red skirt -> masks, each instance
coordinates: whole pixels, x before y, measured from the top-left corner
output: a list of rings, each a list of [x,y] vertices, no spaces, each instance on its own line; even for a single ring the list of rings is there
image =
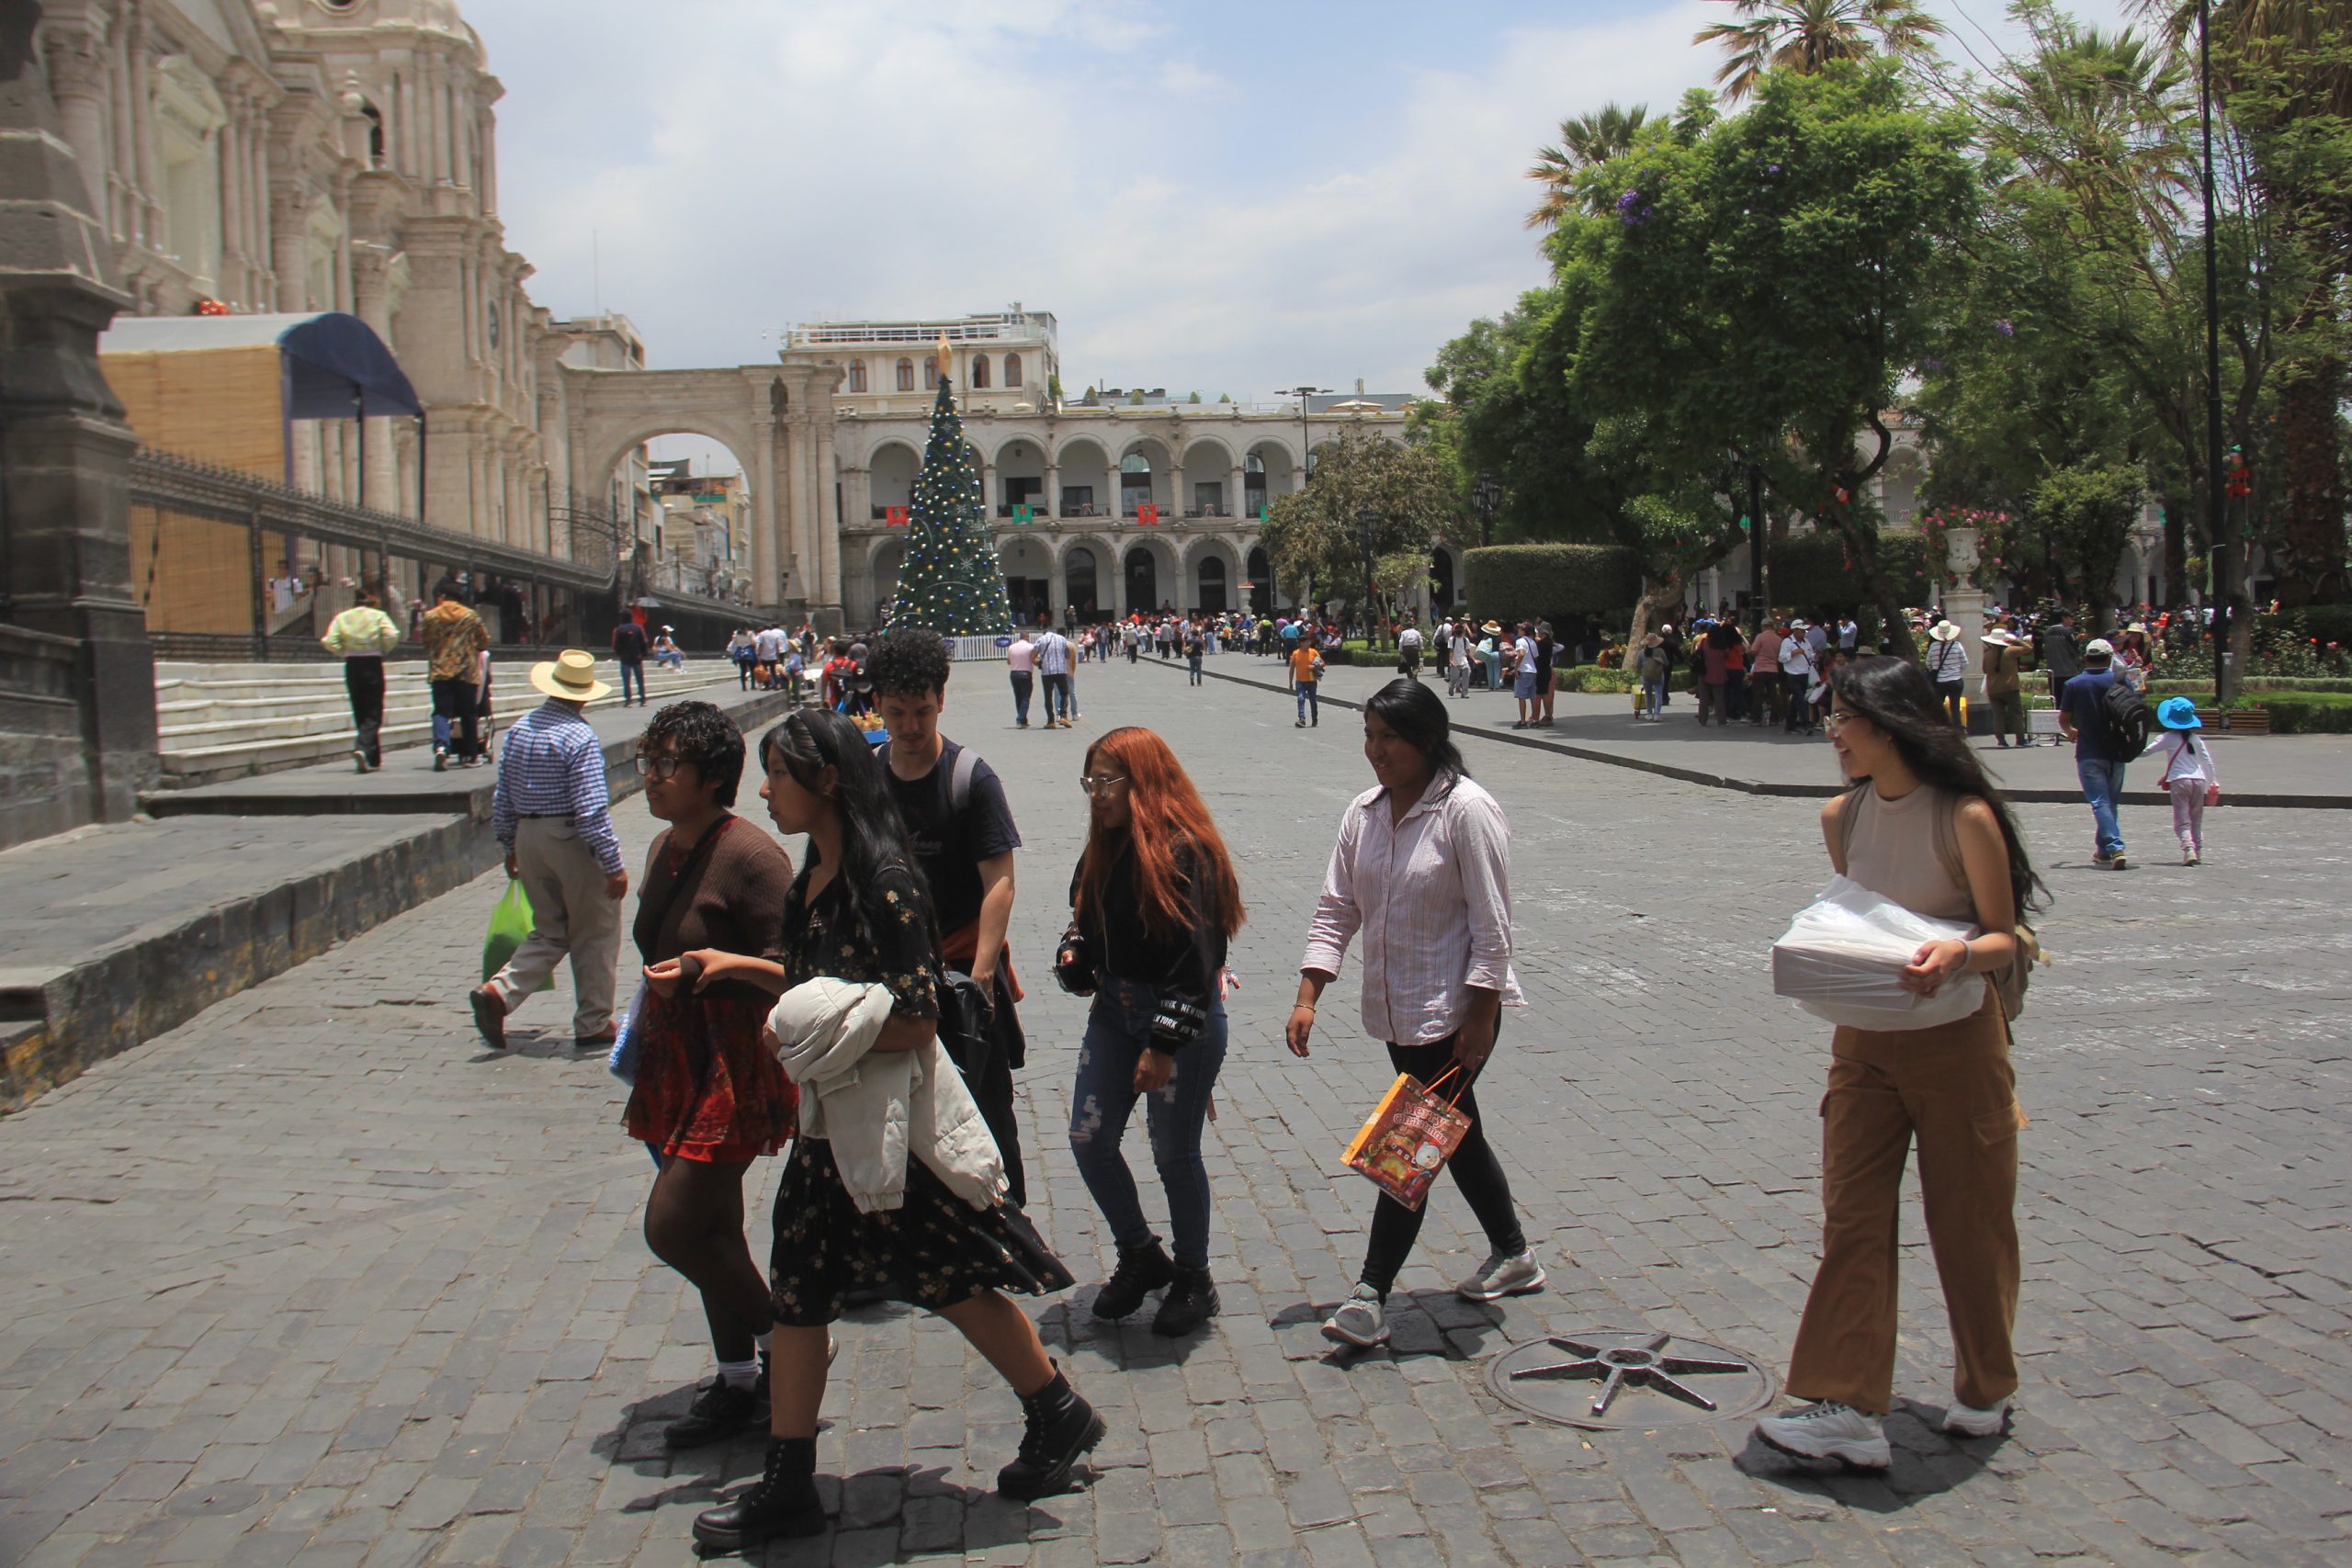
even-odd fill
[[[639,1062],[624,1122],[630,1135],[664,1155],[711,1162],[740,1162],[778,1152],[792,1138],[796,1127],[797,1090],[774,1054],[763,1048],[758,1038],[771,1004],[760,999],[684,995],[665,998],[649,990],[639,1011]]]

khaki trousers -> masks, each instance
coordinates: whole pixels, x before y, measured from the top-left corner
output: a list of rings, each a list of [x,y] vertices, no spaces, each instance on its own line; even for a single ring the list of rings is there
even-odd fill
[[[534,912],[534,931],[489,984],[498,991],[510,1015],[525,998],[547,987],[559,962],[569,955],[575,990],[574,1036],[600,1034],[612,1021],[624,902],[605,897],[606,874],[569,818],[525,818],[517,823],[515,851],[520,874]]]
[[[1910,1033],[1837,1029],[1824,1116],[1824,1253],[1802,1320],[1788,1377],[1789,1393],[1804,1400],[1835,1400],[1873,1416],[1891,1411],[1896,1348],[1899,1198],[1907,1153],[1916,1136],[1928,1233],[1944,1294],[1955,1354],[1955,1395],[1966,1405],[1986,1409],[2013,1394],[2019,1382],[2011,1340],[2021,1269],[2014,1206],[2022,1112],[2016,1100],[2007,1026],[1988,989],[1986,1007],[1967,1020]]]

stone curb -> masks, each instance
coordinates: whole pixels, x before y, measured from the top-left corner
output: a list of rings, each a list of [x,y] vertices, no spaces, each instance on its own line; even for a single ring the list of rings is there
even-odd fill
[[[470,880],[499,863],[501,854],[489,823],[496,770],[483,768],[478,784],[460,792],[366,797],[340,795],[301,796],[196,801],[169,791],[149,804],[212,815],[397,814],[429,818],[418,829],[334,865],[291,868],[277,886],[222,902],[169,928],[142,931],[59,970],[0,973],[0,1111],[15,1111],[96,1064],[172,1030],[205,1010]],[[616,802],[639,790],[631,734],[604,741],[608,780]],[[762,694],[728,710],[747,733],[786,711],[792,701],[782,694]]]
[[[1574,743],[1492,728],[1479,723],[1456,721],[1453,732],[1502,744],[1549,751],[1581,760],[1705,786],[1759,796],[1828,799],[1843,792],[1831,784],[1795,784],[1742,778],[1635,758]],[[2226,793],[2220,808],[2352,809],[2352,795],[2320,795],[2301,794]],[[2036,787],[2006,790],[2003,796],[2013,803],[2083,805],[2080,792]],[[1214,671],[1204,665],[1204,676],[1287,695],[1290,686]],[[2169,794],[2126,790],[2120,804],[2134,806],[2170,806]],[[1319,705],[1354,711],[1362,710],[1362,702],[1335,696],[1318,696]],[[1169,663],[1181,671],[1187,667],[1174,661],[1138,659],[1137,663]]]

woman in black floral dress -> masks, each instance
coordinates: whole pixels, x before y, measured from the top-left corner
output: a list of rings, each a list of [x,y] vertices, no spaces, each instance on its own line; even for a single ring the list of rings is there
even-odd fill
[[[1015,1206],[976,1212],[918,1159],[908,1158],[902,1207],[861,1213],[843,1186],[827,1140],[797,1137],[777,1195],[771,1279],[776,1318],[772,1348],[771,1442],[763,1478],[735,1501],[697,1517],[693,1534],[706,1551],[734,1551],[773,1536],[817,1534],[827,1523],[813,1481],[815,1433],[827,1378],[827,1327],[839,1317],[846,1292],[861,1287],[935,1312],[962,1332],[1023,1398],[1028,1426],[1017,1456],[997,1477],[1000,1493],[1026,1501],[1061,1489],[1106,1427],[1046,1353],[1032,1321],[1006,1292],[1036,1295],[1069,1288],[1075,1281]],[[895,1002],[873,1051],[919,1050],[937,1034],[939,963],[927,892],[873,752],[854,723],[828,710],[799,711],[763,739],[763,798],[779,830],[809,836],[804,866],[786,897],[780,951],[766,956],[785,990],[819,976],[884,985]]]

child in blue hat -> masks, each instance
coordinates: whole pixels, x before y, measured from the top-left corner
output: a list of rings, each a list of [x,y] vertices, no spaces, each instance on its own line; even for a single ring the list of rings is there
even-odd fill
[[[2143,755],[2162,755],[2164,761],[2161,779],[2172,800],[2174,829],[2181,847],[2184,865],[2196,866],[2201,860],[2203,815],[2206,806],[2219,803],[2218,770],[2209,745],[2198,736],[2202,725],[2191,698],[2175,695],[2157,705],[2156,717],[2160,729],[2151,739]]]

